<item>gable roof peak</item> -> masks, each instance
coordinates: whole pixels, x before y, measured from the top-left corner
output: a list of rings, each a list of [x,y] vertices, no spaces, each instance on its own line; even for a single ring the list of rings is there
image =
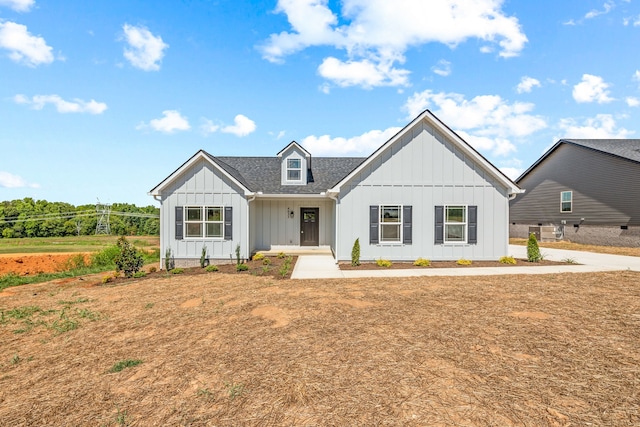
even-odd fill
[[[282,157],[282,154],[289,149],[289,148],[294,147],[303,152],[305,156],[305,157],[310,158],[311,154],[303,147],[294,140],[293,139],[290,143],[277,153],[277,157]]]

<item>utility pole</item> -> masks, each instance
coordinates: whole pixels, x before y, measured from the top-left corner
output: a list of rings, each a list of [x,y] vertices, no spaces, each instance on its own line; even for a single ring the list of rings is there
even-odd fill
[[[110,220],[111,204],[103,204],[98,200],[96,207],[98,218],[96,229],[96,235],[103,234],[110,235]]]

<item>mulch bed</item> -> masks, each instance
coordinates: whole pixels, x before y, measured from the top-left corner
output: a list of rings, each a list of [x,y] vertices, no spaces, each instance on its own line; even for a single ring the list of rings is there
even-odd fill
[[[353,266],[349,263],[340,263],[338,267],[342,270],[361,270],[384,269],[412,269],[435,268],[464,268],[487,267],[510,267],[525,266],[529,267],[538,266],[561,265],[568,265],[572,263],[543,260],[535,263],[530,262],[525,259],[516,259],[517,264],[506,264],[495,261],[473,261],[471,265],[460,265],[455,261],[432,261],[430,266],[424,267],[415,266],[412,262],[393,262],[390,267],[380,267],[374,262],[364,262],[357,266]]]

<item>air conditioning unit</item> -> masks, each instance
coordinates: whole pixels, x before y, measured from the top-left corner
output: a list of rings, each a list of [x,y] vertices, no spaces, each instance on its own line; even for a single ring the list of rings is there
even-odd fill
[[[556,241],[556,226],[529,226],[529,234],[533,233],[538,241]]]

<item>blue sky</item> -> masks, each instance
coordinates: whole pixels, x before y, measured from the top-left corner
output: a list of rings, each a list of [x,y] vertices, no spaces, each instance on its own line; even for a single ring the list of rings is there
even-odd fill
[[[146,193],[201,148],[214,155],[272,156],[294,139],[316,156],[366,156],[427,107],[506,174],[514,179],[559,138],[640,138],[640,3],[636,0],[561,1],[439,0],[176,0],[171,2],[58,0],[0,0],[0,201],[27,197],[80,204],[96,202],[158,204]]]

